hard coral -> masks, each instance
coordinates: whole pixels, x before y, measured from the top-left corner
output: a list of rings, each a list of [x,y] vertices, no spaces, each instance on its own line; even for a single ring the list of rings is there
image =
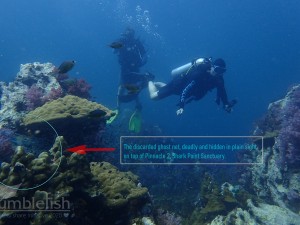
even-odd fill
[[[22,127],[29,132],[33,133],[37,130],[39,130],[39,136],[47,136],[51,131],[49,126],[44,120],[50,123],[55,129],[59,133],[64,136],[67,141],[73,144],[83,142],[84,137],[88,135],[93,135],[97,132],[99,127],[104,127],[107,120],[115,114],[112,111],[100,104],[75,96],[67,95],[67,96],[48,102],[42,106],[30,112],[24,116]]]
[[[19,213],[14,211],[8,212],[0,212],[0,225],[20,224],[29,225],[48,225],[53,224],[58,225],[107,224],[135,224],[129,221],[141,221],[142,214],[144,217],[144,207],[149,207],[150,201],[147,188],[138,186],[137,176],[130,172],[121,172],[109,163],[90,163],[86,156],[68,153],[65,149],[67,144],[62,136],[56,138],[55,142],[52,148],[42,153],[37,157],[30,153],[26,153],[24,149],[20,146],[15,153],[10,163],[2,163],[0,170],[0,182],[11,186],[16,185],[15,188],[29,188],[32,190],[26,191],[18,191],[13,200],[20,201],[34,199],[32,206],[39,209],[32,218],[32,211],[23,211],[24,216],[21,222],[15,222],[15,216]],[[59,204],[50,204],[56,202],[62,203],[60,209],[67,211],[60,217],[52,217],[43,207],[48,210],[58,209]],[[8,193],[2,193],[0,188],[0,197],[7,197]],[[44,184],[37,189],[33,188],[40,184]],[[47,202],[45,204],[34,204],[38,202]]]
[[[109,208],[118,208],[126,206],[128,204],[132,206],[142,205],[144,201],[148,198],[148,190],[146,187],[142,187],[138,185],[138,176],[130,172],[121,172],[114,166],[107,162],[103,162],[99,163],[94,162],[90,164],[91,171],[95,178],[99,181],[101,185],[100,189],[106,199],[106,203]]]

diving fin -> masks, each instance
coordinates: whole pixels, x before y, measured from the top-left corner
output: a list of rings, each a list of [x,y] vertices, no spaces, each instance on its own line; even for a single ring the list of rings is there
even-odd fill
[[[135,133],[139,133],[141,131],[142,121],[141,112],[139,110],[135,110],[135,111],[131,116],[129,122],[129,130],[135,132]]]
[[[106,123],[106,124],[110,124],[117,118],[119,111],[118,113],[118,109],[116,110],[114,110],[113,113],[116,113],[111,117],[109,117],[111,118],[107,120]]]

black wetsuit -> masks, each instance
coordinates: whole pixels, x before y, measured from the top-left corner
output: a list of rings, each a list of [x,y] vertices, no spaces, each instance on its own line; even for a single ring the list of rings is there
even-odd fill
[[[148,79],[146,75],[140,73],[140,68],[147,63],[147,56],[146,51],[142,43],[139,39],[134,38],[134,36],[129,36],[123,35],[117,42],[122,43],[122,47],[115,50],[118,55],[118,61],[121,67],[120,83],[119,87],[118,96],[118,106],[120,102],[125,102],[136,101],[137,108],[141,108],[138,97],[139,92],[146,87],[147,87]],[[134,91],[128,91],[128,87],[134,88]]]
[[[118,54],[118,59],[119,63],[121,66],[121,78],[127,74],[133,72],[134,72],[138,73],[140,68],[141,67],[147,63],[147,58],[146,51],[143,45],[139,39],[135,39],[134,37],[124,37],[120,39],[119,38],[118,42],[122,43],[122,47],[118,49],[116,49],[116,53]]]
[[[213,76],[208,72],[211,67],[211,63],[208,59],[206,62],[197,66],[193,66],[187,74],[178,75],[170,82],[165,86],[159,89],[158,94],[158,99],[161,99],[171,95],[180,95],[180,99],[178,104],[177,104],[180,108],[184,108],[185,104],[193,100],[198,100],[204,97],[207,93],[215,88],[217,89],[217,97],[216,102],[219,104],[221,100],[224,106],[229,104],[224,84],[224,80],[222,75],[217,75]]]

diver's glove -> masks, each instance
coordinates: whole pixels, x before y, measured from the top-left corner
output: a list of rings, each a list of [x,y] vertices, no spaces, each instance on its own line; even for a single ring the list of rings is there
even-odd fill
[[[225,105],[224,106],[224,110],[229,113],[233,112],[232,111],[233,106],[237,103],[237,100],[232,100],[232,101]]]
[[[181,115],[182,113],[183,115],[184,109],[182,108],[178,109],[176,112],[177,116]]]
[[[184,104],[185,106],[184,102],[181,102],[181,101],[176,105],[180,108],[177,110],[176,111],[177,116],[183,114],[184,110]]]

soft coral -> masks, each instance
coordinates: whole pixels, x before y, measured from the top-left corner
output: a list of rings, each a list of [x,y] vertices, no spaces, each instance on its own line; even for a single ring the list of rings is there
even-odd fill
[[[69,82],[64,82],[64,86],[66,90],[67,94],[69,94],[84,98],[88,99],[91,97],[89,92],[91,88],[91,86],[83,79],[73,79],[71,80],[65,80]]]
[[[44,94],[41,88],[37,87],[36,85],[32,85],[27,91],[25,94],[27,110],[29,111],[34,109],[42,105],[44,102],[43,98]]]

